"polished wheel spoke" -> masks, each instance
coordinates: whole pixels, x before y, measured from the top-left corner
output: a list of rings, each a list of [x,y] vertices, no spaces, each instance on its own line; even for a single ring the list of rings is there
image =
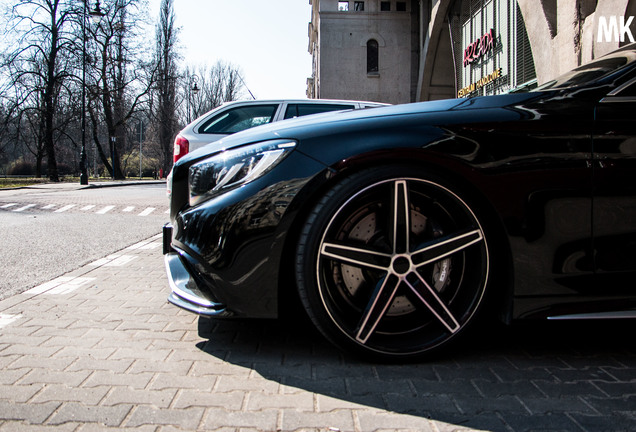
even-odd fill
[[[412,261],[417,268],[440,260],[465,249],[472,245],[483,241],[483,233],[479,230],[474,230],[460,234],[444,237],[437,239],[414,252],[411,256]]]
[[[442,324],[452,333],[456,332],[460,329],[460,325],[439,295],[417,272],[413,272],[405,281],[407,285],[436,318]],[[412,275],[418,275],[416,277]]]
[[[364,312],[358,328],[356,331],[356,339],[361,343],[365,344],[381,320],[392,303],[396,292],[400,284],[400,278],[392,274],[388,274],[380,283],[378,283]]]
[[[299,257],[303,259],[301,278],[305,304],[318,326],[328,336],[362,352],[390,358],[420,355],[429,350],[436,349],[454,339],[471,320],[480,306],[488,281],[489,267],[487,239],[474,212],[455,192],[444,184],[414,174],[415,168],[405,168],[394,174],[395,167],[357,174],[341,184],[334,202],[322,201],[316,210],[316,218],[308,221],[306,242],[299,245]],[[313,279],[307,275],[315,271]],[[373,180],[378,175],[384,179]]]
[[[392,236],[393,254],[400,254],[407,253],[409,248],[410,226],[410,207],[408,195],[408,189],[406,181],[401,180],[394,183],[393,202],[393,219]]]
[[[388,271],[391,264],[391,255],[359,248],[331,243],[323,243],[321,250],[321,255],[335,260],[362,267],[374,268],[379,270]]]

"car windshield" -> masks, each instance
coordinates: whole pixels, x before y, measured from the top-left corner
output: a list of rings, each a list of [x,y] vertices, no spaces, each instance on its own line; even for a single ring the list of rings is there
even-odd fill
[[[563,75],[536,88],[532,91],[541,91],[553,89],[563,89],[587,84],[600,79],[612,73],[622,67],[636,61],[636,45],[631,45],[609,55],[575,69]]]
[[[269,105],[262,105],[244,106],[224,111],[208,120],[200,127],[198,132],[204,134],[232,134],[247,129],[271,122],[278,106],[276,103]]]

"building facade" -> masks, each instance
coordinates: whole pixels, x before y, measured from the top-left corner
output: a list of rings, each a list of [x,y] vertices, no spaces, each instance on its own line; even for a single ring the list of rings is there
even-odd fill
[[[312,0],[312,20],[309,26],[309,50],[313,58],[313,73],[308,82],[307,97],[314,98],[368,100],[396,103],[412,100],[416,95],[418,75],[418,44],[419,33],[418,14],[411,9],[413,1],[390,1],[370,0],[358,1]]]
[[[636,32],[636,0],[464,0],[358,1],[310,0],[313,12],[309,35],[313,64],[313,75],[308,81],[308,97],[346,98],[398,103],[504,93],[526,89],[542,84],[573,68],[609,52],[631,41]]]

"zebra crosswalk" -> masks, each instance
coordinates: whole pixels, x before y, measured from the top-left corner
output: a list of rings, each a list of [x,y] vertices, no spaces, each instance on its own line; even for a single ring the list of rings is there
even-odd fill
[[[98,205],[92,204],[88,205],[68,204],[53,204],[49,203],[45,204],[30,203],[26,204],[22,203],[11,202],[7,203],[0,203],[0,210],[17,213],[48,211],[54,213],[61,213],[72,212],[93,213],[99,215],[103,215],[120,212],[141,217],[146,217],[151,215],[160,213],[169,214],[167,207],[162,209],[155,207],[134,206],[126,205],[119,206],[115,205]]]

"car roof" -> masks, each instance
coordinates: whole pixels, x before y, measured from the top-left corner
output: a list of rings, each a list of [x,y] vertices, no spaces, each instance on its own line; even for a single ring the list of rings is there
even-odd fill
[[[370,101],[352,100],[326,99],[255,99],[251,100],[240,100],[224,102],[221,106],[225,106],[237,104],[267,103],[304,103],[311,104],[320,103],[343,104],[352,104],[357,103],[377,105],[377,106],[390,105],[386,103]]]
[[[194,129],[212,114],[223,110],[229,107],[236,106],[258,104],[279,104],[283,103],[304,104],[345,104],[349,105],[354,104],[361,104],[370,107],[390,106],[386,103],[368,101],[348,100],[326,99],[254,99],[252,100],[241,100],[224,102],[224,103],[206,112],[187,124],[180,133],[185,131]]]

